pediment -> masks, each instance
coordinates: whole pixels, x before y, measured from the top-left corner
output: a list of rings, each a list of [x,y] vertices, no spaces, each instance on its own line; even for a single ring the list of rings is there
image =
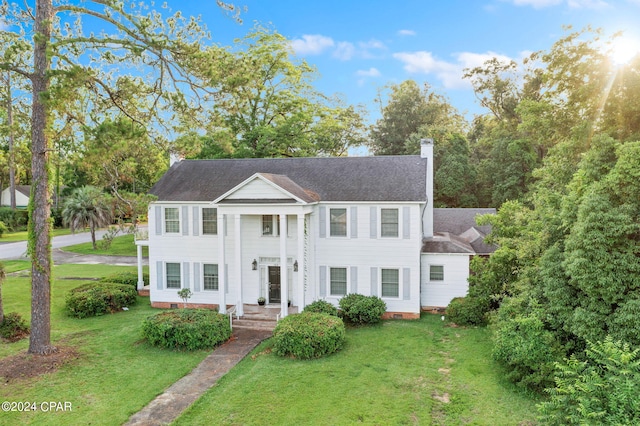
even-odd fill
[[[257,173],[228,191],[220,197],[212,202],[217,203],[296,203],[305,204],[316,201],[309,193],[286,176],[264,173]]]

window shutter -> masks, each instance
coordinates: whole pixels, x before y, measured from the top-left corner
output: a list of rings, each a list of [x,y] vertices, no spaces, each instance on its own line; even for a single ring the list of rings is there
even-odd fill
[[[192,231],[194,236],[198,236],[199,234],[199,211],[200,213],[199,207],[195,206],[194,205],[192,212],[193,218],[193,222]]]
[[[357,293],[358,284],[357,281],[357,267],[355,266],[351,266],[350,269],[350,287],[348,291],[348,293]]]
[[[322,298],[326,297],[326,287],[327,271],[327,267],[325,266],[320,266],[319,269],[319,296]]]
[[[403,268],[403,300],[410,300],[410,268]]]
[[[375,239],[377,238],[377,207],[370,207],[370,238]]]
[[[200,263],[198,262],[194,262],[193,266],[194,274],[193,278],[194,288],[194,292],[199,292],[200,290],[200,281],[201,277],[200,268]]]
[[[182,206],[182,235],[188,235],[188,227],[189,229],[188,220],[188,206]]]
[[[320,207],[319,210],[319,237],[321,238],[325,238],[326,236],[326,207]]]
[[[163,263],[162,261],[158,261],[156,262],[157,282],[157,289],[162,291],[163,287]]]
[[[351,238],[357,238],[357,218],[358,210],[357,206],[354,206],[350,208],[350,212],[351,218],[350,217],[351,227],[350,234]]]
[[[403,207],[403,238],[405,239],[409,239],[410,237],[410,209],[408,206],[404,206],[406,207]]]
[[[183,272],[183,281],[181,289],[182,288],[191,288],[190,283],[190,275],[189,262],[183,262],[183,268],[182,266]]]
[[[377,291],[378,287],[377,280],[378,275],[376,267],[372,267],[370,268],[371,282],[371,287],[370,292],[371,290],[371,295],[376,296],[377,296]]]
[[[162,223],[163,219],[162,214],[162,207],[160,206],[155,206],[155,231],[156,235],[161,235],[162,233]]]

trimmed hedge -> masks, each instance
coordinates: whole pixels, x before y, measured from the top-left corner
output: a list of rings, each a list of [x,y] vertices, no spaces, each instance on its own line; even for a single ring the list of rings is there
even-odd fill
[[[92,282],[80,286],[72,290],[67,294],[66,301],[66,308],[70,316],[78,318],[83,318],[121,311],[123,307],[127,307],[133,305],[137,302],[137,290],[129,285],[112,283]]]
[[[383,314],[386,310],[386,304],[383,300],[376,296],[366,296],[359,294],[352,293],[347,295],[340,299],[339,304],[343,317],[347,319],[350,323],[357,324],[372,324],[380,322]]]
[[[115,283],[119,284],[130,285],[137,289],[137,285],[138,277],[137,272],[121,272],[104,277],[100,279],[100,282]],[[149,285],[149,274],[144,272],[143,279],[145,285]]]
[[[152,345],[167,348],[187,350],[209,349],[228,340],[231,336],[231,330],[228,316],[209,309],[180,309],[162,312],[147,318],[142,325],[142,332],[145,339]]]
[[[280,356],[290,356],[295,358],[306,359],[318,358],[335,352],[343,346],[345,341],[345,327],[343,322],[340,318],[324,313],[304,312],[299,314],[292,314],[279,321],[273,333],[273,351]]]
[[[488,298],[480,297],[459,297],[452,299],[445,311],[449,321],[459,325],[484,325],[488,322],[486,316],[490,309],[490,301]]]
[[[338,309],[332,304],[324,300],[316,300],[305,307],[303,311],[304,312],[325,313],[334,316],[338,316]]]
[[[0,336],[10,341],[15,341],[19,340],[29,334],[30,328],[24,319],[19,315],[21,314],[14,312],[10,312],[12,313],[5,314],[3,320],[0,324]]]

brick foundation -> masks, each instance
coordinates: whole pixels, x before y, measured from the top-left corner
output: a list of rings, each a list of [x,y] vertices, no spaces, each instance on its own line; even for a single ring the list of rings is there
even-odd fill
[[[396,312],[385,312],[382,317],[382,319],[398,319],[411,320],[415,320],[420,318],[420,314],[418,313]]]
[[[140,289],[142,290],[138,290],[138,295],[144,297],[149,297],[150,295],[150,291],[147,289]]]
[[[445,313],[446,309],[446,307],[439,307],[427,306],[423,306],[425,307],[421,307],[422,312],[424,312],[434,314],[438,314],[440,315]]]
[[[166,309],[177,308],[184,308],[184,302],[152,302],[151,305],[154,308]],[[196,309],[218,309],[218,305],[216,304],[187,303],[187,308]]]

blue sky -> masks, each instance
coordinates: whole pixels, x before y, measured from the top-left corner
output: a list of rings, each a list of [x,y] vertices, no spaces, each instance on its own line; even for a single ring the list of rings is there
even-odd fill
[[[187,14],[200,15],[211,31],[213,40],[223,45],[231,45],[234,38],[242,37],[253,27],[255,22],[270,26],[292,41],[295,52],[317,68],[319,75],[315,86],[325,94],[341,94],[349,104],[364,104],[371,113],[371,120],[377,118],[379,109],[374,102],[379,87],[409,79],[429,83],[435,91],[446,96],[454,106],[469,117],[482,112],[468,83],[461,78],[463,68],[479,65],[489,57],[497,55],[518,60],[533,51],[548,50],[553,43],[568,33],[562,29],[564,25],[571,25],[576,31],[589,24],[604,29],[607,35],[624,29],[626,35],[640,40],[640,0],[449,0],[445,1],[331,0],[316,1],[286,0],[274,1],[256,0],[232,1],[235,5],[246,6],[247,10],[242,13],[243,25],[238,25],[228,18],[211,2],[168,0],[169,7]]]

